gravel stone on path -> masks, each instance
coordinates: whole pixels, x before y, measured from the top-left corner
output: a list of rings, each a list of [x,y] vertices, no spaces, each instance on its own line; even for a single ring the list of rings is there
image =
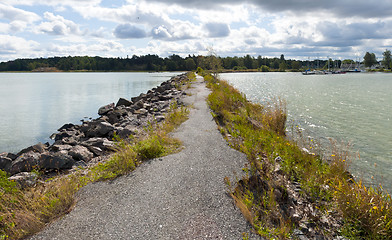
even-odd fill
[[[235,181],[235,171],[239,176],[246,161],[245,155],[230,148],[220,134],[207,106],[206,98],[210,92],[206,87],[201,77],[198,77],[184,101],[192,106],[189,119],[178,128],[173,135],[183,141],[184,148],[181,152],[161,158],[148,161],[131,173],[112,181],[89,184],[80,191],[77,197],[78,202],[72,212],[52,224],[31,239],[168,239],[242,239],[242,233],[249,233],[250,239],[262,239],[250,231],[251,227],[234,204],[232,199],[227,193],[227,187],[223,180],[227,176]]]

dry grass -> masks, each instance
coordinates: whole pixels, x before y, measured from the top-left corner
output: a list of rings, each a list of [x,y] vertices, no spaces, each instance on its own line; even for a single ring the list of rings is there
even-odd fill
[[[74,194],[84,185],[82,178],[75,174],[58,178],[46,184],[40,184],[33,188],[26,189],[22,191],[16,188],[13,192],[2,194],[0,202],[0,222],[1,226],[0,235],[0,239],[18,239],[34,233],[40,230],[45,224],[69,211],[74,203]]]

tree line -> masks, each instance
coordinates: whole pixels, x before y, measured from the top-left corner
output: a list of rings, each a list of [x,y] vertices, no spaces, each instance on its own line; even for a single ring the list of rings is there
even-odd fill
[[[150,54],[142,56],[133,55],[132,57],[120,58],[113,58],[81,56],[56,57],[27,59],[18,59],[0,63],[0,71],[76,71],[186,71],[195,70],[199,67],[206,69],[211,69],[215,67],[210,64],[217,61],[220,69],[245,71],[251,69],[265,72],[270,71],[301,71],[305,69],[338,68],[344,63],[354,63],[352,59],[340,60],[299,60],[285,59],[283,54],[279,57],[275,57],[271,58],[259,56],[255,57],[248,55],[241,57],[220,57],[215,55],[203,56],[188,55],[187,57],[182,57],[178,55],[174,54],[165,58]],[[363,63],[368,67],[377,63],[375,54],[367,52],[364,57]],[[384,59],[382,62],[387,69],[392,67],[391,52],[387,50],[383,53]]]
[[[72,71],[164,71],[184,71],[195,70],[199,67],[206,69],[211,69],[211,58],[217,58],[219,64],[219,68],[229,70],[239,70],[258,69],[264,71],[284,71],[289,70],[298,71],[307,65],[316,66],[316,61],[285,60],[283,53],[279,58],[255,57],[248,55],[241,57],[232,57],[200,56],[190,55],[184,57],[174,54],[168,57],[163,58],[156,55],[134,56],[123,58],[112,58],[81,56],[55,57],[28,59],[18,59],[0,63],[0,71],[42,71],[49,70]]]

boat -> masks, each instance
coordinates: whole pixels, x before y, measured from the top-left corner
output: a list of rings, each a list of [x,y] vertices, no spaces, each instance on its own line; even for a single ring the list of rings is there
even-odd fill
[[[310,70],[305,70],[305,71],[301,73],[304,75],[315,75],[315,72]]]
[[[301,73],[304,75],[323,75],[328,74],[324,71],[316,70],[305,70],[305,71]]]

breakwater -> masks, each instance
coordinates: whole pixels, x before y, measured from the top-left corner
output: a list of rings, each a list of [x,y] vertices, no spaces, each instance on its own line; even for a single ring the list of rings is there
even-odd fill
[[[26,176],[26,172],[34,170],[49,172],[70,169],[76,166],[86,166],[106,158],[109,155],[116,149],[113,140],[114,133],[122,138],[126,138],[145,127],[150,123],[163,121],[171,103],[174,102],[181,104],[181,96],[185,94],[179,87],[186,83],[187,78],[186,73],[170,78],[170,80],[164,82],[159,86],[130,99],[120,98],[117,103],[111,103],[99,108],[98,113],[100,117],[89,121],[85,121],[79,125],[68,123],[59,128],[59,130],[50,137],[54,140],[54,144],[44,143],[39,143],[24,149],[15,154],[6,152],[0,154],[0,169],[7,172],[17,180],[20,175]]]

